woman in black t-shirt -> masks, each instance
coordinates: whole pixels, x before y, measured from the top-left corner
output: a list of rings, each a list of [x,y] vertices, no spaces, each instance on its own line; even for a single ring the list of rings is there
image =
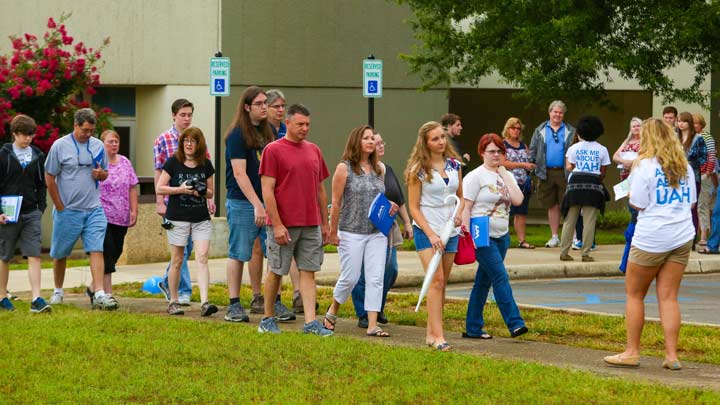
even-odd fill
[[[185,314],[178,302],[178,289],[181,265],[188,238],[192,237],[198,269],[198,281],[202,305],[201,316],[209,316],[218,311],[216,306],[208,302],[209,273],[208,264],[208,255],[211,232],[210,216],[207,206],[207,200],[213,197],[214,188],[213,179],[214,169],[211,162],[206,157],[207,145],[202,131],[194,126],[183,131],[178,140],[178,148],[175,154],[166,161],[159,179],[156,192],[161,195],[170,195],[164,225],[166,229],[171,250],[171,263],[169,271],[169,284],[171,300],[167,310],[170,315],[180,315]]]

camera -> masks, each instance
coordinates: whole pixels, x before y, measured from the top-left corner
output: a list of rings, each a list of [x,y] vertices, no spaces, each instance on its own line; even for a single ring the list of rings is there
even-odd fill
[[[206,182],[202,181],[199,176],[194,176],[186,181],[185,180],[185,184],[193,189],[193,190],[197,191],[199,195],[204,196],[207,194],[207,186]]]
[[[174,226],[167,218],[163,217],[162,220],[161,227],[167,230],[170,230],[174,228]]]

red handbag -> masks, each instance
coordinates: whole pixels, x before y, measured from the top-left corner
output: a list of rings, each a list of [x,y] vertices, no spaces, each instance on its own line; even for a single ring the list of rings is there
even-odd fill
[[[454,263],[457,265],[464,265],[473,263],[476,261],[475,252],[475,245],[472,236],[464,226],[461,229],[461,234],[459,235],[458,246],[458,250],[454,258]]]

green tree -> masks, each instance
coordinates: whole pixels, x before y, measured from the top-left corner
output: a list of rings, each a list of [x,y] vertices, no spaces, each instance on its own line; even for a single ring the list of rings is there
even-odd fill
[[[605,84],[615,73],[619,78],[635,80],[645,89],[663,96],[667,102],[681,100],[709,105],[710,94],[700,92],[700,87],[720,58],[720,6],[717,1],[633,0],[510,0],[504,1],[462,0],[396,0],[402,4],[407,4],[415,14],[410,23],[420,43],[410,55],[400,55],[424,81],[424,88],[458,81],[475,85],[485,76],[496,73],[505,82],[524,89],[523,95],[531,101],[542,102],[558,98],[580,101],[605,100]],[[679,88],[666,71],[685,61],[695,68],[692,85]]]

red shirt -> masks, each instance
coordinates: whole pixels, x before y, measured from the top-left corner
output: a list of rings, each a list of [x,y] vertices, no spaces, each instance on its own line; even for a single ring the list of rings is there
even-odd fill
[[[318,146],[308,141],[294,142],[282,138],[265,146],[262,156],[259,172],[261,176],[274,177],[276,181],[274,192],[279,215],[285,227],[312,226],[317,226],[321,224],[318,197],[320,183],[329,177],[329,172]]]

